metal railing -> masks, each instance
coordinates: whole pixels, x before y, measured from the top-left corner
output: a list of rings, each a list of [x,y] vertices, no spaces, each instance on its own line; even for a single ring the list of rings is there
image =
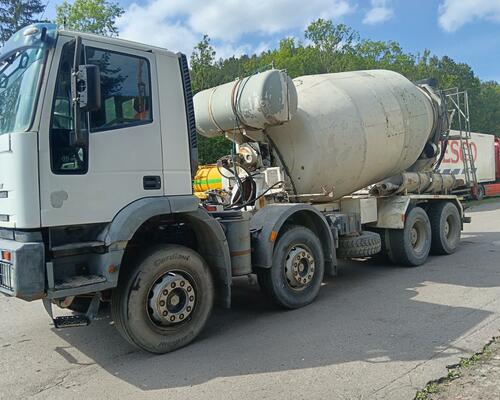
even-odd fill
[[[475,163],[471,147],[471,130],[468,91],[459,91],[457,87],[443,91],[446,97],[450,121],[456,120],[454,131],[458,133],[453,135],[448,134],[444,139],[449,140],[453,139],[460,141],[460,146],[464,170],[465,186],[473,194],[477,192],[478,184]]]

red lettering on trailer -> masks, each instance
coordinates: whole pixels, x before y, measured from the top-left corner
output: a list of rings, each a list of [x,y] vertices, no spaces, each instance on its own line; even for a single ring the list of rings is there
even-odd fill
[[[451,151],[453,156],[455,156],[450,159],[450,163],[458,163],[460,159],[460,154],[461,152],[459,150],[459,142],[457,141],[452,141],[451,146]]]
[[[456,140],[450,140],[445,152],[445,155],[442,162],[452,164],[463,163],[463,155],[461,150],[460,141]],[[476,161],[478,156],[478,150],[477,146],[475,142],[470,141],[469,146],[471,150],[474,161]]]

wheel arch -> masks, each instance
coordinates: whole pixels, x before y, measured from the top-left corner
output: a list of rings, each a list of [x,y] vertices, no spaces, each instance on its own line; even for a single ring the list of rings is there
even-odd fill
[[[327,220],[320,212],[309,204],[298,204],[271,204],[259,210],[253,217],[250,224],[252,235],[252,263],[254,267],[261,268],[271,268],[272,264],[272,259],[275,243],[286,224],[294,224],[306,227],[315,233],[319,238],[322,244],[325,261],[325,271],[334,276],[337,263],[333,235]]]
[[[209,215],[207,211],[199,207],[198,199],[190,195],[184,196],[172,196],[144,198],[131,203],[120,211],[109,225],[103,235],[104,241],[110,252],[114,252],[119,265],[126,268],[126,265],[122,265],[138,234],[165,218],[170,218],[177,223],[189,224],[190,230],[196,238],[196,244],[186,246],[198,252],[208,265],[214,276],[218,303],[225,307],[230,307],[231,301],[231,263],[229,249],[225,235],[220,223]]]

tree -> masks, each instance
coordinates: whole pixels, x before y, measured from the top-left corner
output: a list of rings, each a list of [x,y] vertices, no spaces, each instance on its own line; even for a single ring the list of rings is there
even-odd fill
[[[215,66],[215,61],[216,53],[211,44],[208,35],[204,35],[202,40],[196,45],[190,58],[191,74],[191,81],[194,93],[215,86],[220,83],[217,80],[217,72],[221,70]],[[220,156],[230,153],[231,148],[231,143],[224,137],[219,137],[211,139],[198,135],[198,155],[200,164],[215,163]]]
[[[204,35],[202,40],[196,45],[191,55],[190,61],[191,67],[191,80],[194,92],[206,89],[214,85],[215,67],[215,59],[216,53],[211,44],[208,35]]]
[[[20,29],[28,25],[38,21],[36,17],[45,11],[45,5],[39,0],[0,0],[0,42],[3,44],[16,32]]]
[[[62,26],[67,29],[84,32],[89,32],[109,36],[118,36],[118,30],[116,26],[116,19],[124,13],[124,9],[119,4],[105,0],[76,0],[71,4],[66,0],[56,7],[56,17],[55,21],[57,25]]]
[[[317,57],[321,65],[324,72],[335,72],[345,70],[345,55],[349,54],[353,51],[356,44],[359,40],[359,35],[356,31],[344,24],[335,25],[331,20],[325,20],[320,18],[309,25],[304,34],[305,38],[311,41],[317,51]]]

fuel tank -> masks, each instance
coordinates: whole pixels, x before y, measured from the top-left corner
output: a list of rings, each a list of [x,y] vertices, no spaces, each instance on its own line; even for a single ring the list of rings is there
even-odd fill
[[[276,159],[285,165],[296,192],[300,195],[308,194],[333,193],[333,198],[338,198],[397,174],[414,166],[418,159],[436,157],[433,148],[428,145],[435,141],[436,132],[442,125],[443,114],[440,110],[440,99],[430,87],[419,87],[398,73],[385,70],[372,70],[305,76],[294,79],[293,83],[297,97],[297,109],[293,111],[293,104],[281,108],[291,109],[291,118],[278,124],[268,124],[265,130],[276,150]],[[197,110],[206,107],[206,96],[194,100],[202,100],[203,105],[197,103]]]

